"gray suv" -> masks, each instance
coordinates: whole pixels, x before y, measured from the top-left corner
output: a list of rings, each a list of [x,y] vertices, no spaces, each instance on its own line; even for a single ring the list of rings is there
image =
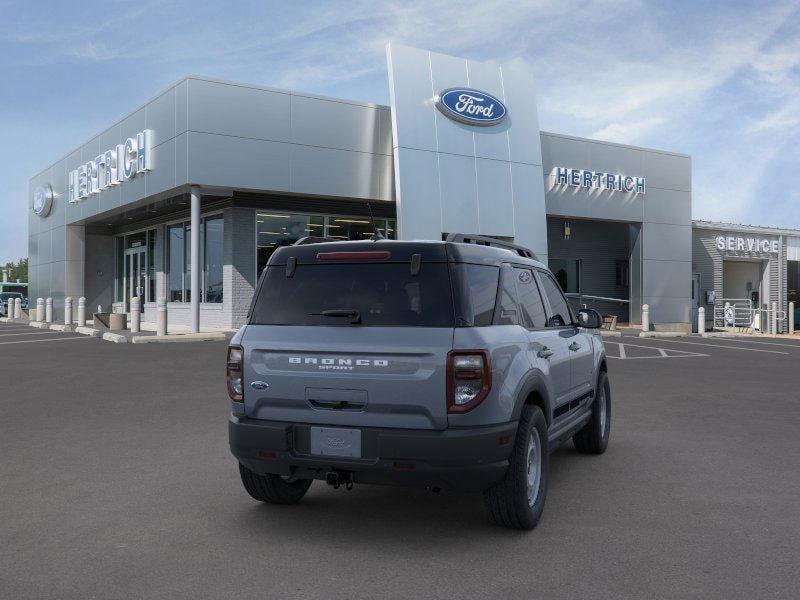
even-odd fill
[[[578,452],[601,455],[607,447],[610,427],[610,392],[604,348],[598,332],[601,317],[593,310],[573,311],[553,275],[527,249],[481,236],[450,235],[446,241],[392,241],[377,239],[339,243],[309,237],[275,251],[260,277],[246,325],[232,338],[227,357],[227,382],[230,399],[229,439],[246,491],[258,501],[285,504],[299,502],[315,479],[350,489],[354,483],[395,484],[483,493],[488,514],[497,524],[530,530],[540,520],[547,492],[550,451],[571,438]]]

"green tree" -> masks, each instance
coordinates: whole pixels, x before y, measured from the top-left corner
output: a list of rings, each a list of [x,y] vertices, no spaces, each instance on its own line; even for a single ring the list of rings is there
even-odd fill
[[[5,269],[10,269],[9,280],[14,282],[18,279],[22,282],[28,282],[28,257],[21,258],[16,262],[8,262],[2,267]]]

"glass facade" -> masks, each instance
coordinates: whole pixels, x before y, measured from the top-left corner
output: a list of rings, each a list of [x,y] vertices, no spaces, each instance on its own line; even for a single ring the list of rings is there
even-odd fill
[[[256,222],[257,275],[260,275],[275,249],[281,246],[290,245],[305,236],[315,236],[346,240],[368,239],[373,232],[369,217],[348,217],[270,213],[257,213]],[[394,219],[376,218],[375,225],[387,239],[396,239],[396,224]]]
[[[224,220],[222,215],[202,217],[199,235],[200,249],[200,278],[201,302],[212,303],[221,303],[223,299],[223,258]],[[191,272],[194,267],[191,263],[191,226],[187,221],[167,226],[167,266],[168,300],[172,302],[191,302]]]

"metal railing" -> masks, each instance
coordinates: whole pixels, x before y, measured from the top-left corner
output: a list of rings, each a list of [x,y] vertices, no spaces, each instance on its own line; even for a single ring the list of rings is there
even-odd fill
[[[759,306],[753,306],[753,302],[749,299],[722,299],[714,305],[714,327],[745,329],[752,331],[777,333],[784,330],[787,319],[787,314],[785,310],[773,309],[771,305]]]

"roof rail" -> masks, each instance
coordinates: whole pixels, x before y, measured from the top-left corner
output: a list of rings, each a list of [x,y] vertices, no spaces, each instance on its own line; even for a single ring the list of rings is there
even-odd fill
[[[488,246],[496,247],[506,249],[516,253],[523,257],[538,260],[535,254],[528,248],[515,244],[494,238],[474,234],[452,233],[447,236],[446,241],[454,243],[464,243]]]
[[[328,237],[310,236],[300,238],[292,245],[302,245],[320,243],[327,243],[341,241],[343,241]]]

